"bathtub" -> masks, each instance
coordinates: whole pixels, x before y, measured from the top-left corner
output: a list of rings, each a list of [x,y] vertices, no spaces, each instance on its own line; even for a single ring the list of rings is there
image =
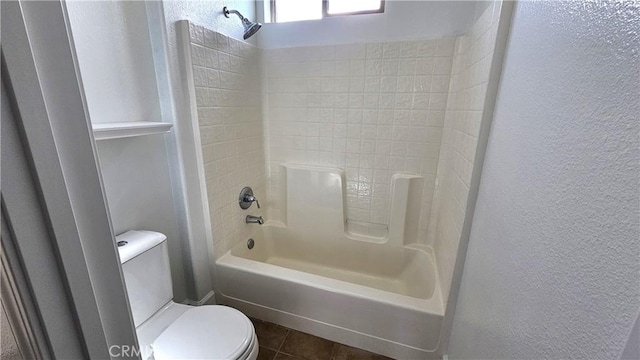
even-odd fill
[[[220,303],[236,307],[249,315],[342,343],[396,358],[407,359],[422,359],[436,357],[444,311],[433,255],[429,250],[403,246],[393,246],[353,240],[346,237],[318,242],[293,237],[287,228],[265,224],[253,236],[255,246],[249,250],[246,243],[239,244],[216,261],[217,283],[216,300]]]

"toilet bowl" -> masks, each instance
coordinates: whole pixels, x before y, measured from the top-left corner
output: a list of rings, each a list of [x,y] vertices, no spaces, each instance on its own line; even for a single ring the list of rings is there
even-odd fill
[[[192,306],[174,303],[172,291],[166,236],[157,232],[133,230],[117,236],[118,246],[125,281],[139,344],[141,358],[158,360],[173,359],[217,359],[256,360],[258,353],[258,342],[252,322],[238,310],[225,306],[214,305]]]

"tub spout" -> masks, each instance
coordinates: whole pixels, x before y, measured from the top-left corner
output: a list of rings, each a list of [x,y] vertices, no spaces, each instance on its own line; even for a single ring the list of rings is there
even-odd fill
[[[264,221],[262,216],[257,216],[247,215],[245,219],[245,222],[248,224],[256,224],[263,225]]]

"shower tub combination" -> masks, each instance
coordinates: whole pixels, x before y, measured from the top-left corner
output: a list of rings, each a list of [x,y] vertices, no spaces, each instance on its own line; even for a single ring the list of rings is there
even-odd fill
[[[416,176],[400,176],[394,179],[388,235],[383,240],[356,236],[345,231],[343,173],[338,169],[290,165],[284,165],[287,179],[285,190],[287,211],[286,224],[272,221],[258,228],[253,237],[255,245],[250,250],[246,243],[238,244],[216,261],[217,279],[216,299],[221,303],[233,306],[252,316],[277,323],[329,339],[392,357],[407,358],[425,358],[434,357],[439,344],[444,308],[433,255],[428,248],[405,244],[405,239],[411,236],[415,220],[411,215],[413,191],[422,191],[415,184],[421,183]]]

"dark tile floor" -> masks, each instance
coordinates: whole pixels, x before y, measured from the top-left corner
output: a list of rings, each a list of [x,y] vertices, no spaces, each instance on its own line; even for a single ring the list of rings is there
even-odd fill
[[[260,346],[258,360],[390,360],[389,358],[328,340],[271,323],[252,318],[251,319],[254,325]]]

